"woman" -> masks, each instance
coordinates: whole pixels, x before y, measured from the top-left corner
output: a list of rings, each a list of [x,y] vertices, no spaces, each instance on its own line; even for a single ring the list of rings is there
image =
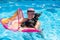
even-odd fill
[[[23,21],[24,22],[28,20],[29,18],[29,20],[33,18],[34,18],[34,16],[35,12],[33,8],[29,8],[27,12],[28,16],[28,18],[24,18]],[[34,28],[26,26],[23,27],[20,25],[21,26],[19,30],[20,31],[24,30],[25,29],[34,29],[38,30],[40,23],[41,22],[37,21],[35,27]]]

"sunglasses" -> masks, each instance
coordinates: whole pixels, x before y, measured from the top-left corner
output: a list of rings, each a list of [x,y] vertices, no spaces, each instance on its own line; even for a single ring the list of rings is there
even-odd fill
[[[35,12],[30,10],[29,10],[26,12]]]

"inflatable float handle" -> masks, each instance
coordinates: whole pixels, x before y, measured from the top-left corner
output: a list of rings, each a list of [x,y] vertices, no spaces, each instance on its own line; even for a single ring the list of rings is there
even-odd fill
[[[4,28],[8,29],[8,25],[7,24],[3,24]]]
[[[2,21],[2,19],[0,19],[0,21],[2,24],[4,28],[8,29],[8,25],[7,24],[3,24]]]

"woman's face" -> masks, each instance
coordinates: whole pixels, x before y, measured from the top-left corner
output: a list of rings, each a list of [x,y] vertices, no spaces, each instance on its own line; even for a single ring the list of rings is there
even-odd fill
[[[30,12],[26,13],[28,14],[28,19],[32,19],[34,16],[34,12]]]

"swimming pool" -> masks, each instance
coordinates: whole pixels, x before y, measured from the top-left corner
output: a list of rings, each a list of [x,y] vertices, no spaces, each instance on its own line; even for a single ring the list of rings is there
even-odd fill
[[[25,33],[21,32],[16,31],[18,32],[14,32],[10,30],[5,29],[0,22],[0,40],[60,40],[60,6],[59,1],[57,2],[53,1],[49,2],[51,1],[47,1],[33,2],[10,2],[12,1],[8,2],[6,0],[6,2],[1,4],[0,2],[0,19],[3,18],[7,18],[11,17],[18,8],[21,8],[24,14],[24,17],[27,18],[27,14],[26,13],[27,9],[31,7],[35,9],[35,11],[39,13],[42,12],[42,14],[39,18],[40,22],[41,22],[40,27],[39,29],[43,29],[42,34],[41,36],[41,34],[36,32],[34,33],[35,32],[30,33],[24,32]]]

